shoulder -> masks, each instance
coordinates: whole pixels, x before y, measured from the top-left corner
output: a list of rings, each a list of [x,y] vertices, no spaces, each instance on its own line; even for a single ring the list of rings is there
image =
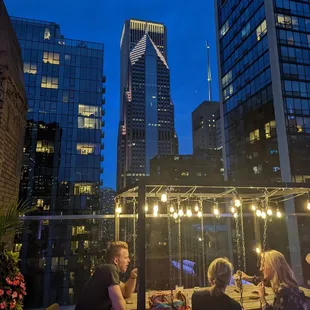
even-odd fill
[[[100,267],[100,268],[102,271],[113,272],[113,273],[116,272],[118,273],[117,268],[114,264],[105,264]]]
[[[204,290],[202,291],[197,291],[193,293],[192,298],[205,298],[211,296],[210,293],[210,291],[208,290]]]

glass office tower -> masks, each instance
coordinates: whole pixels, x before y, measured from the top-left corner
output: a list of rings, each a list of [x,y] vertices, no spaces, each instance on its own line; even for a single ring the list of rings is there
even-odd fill
[[[120,115],[118,142],[117,177],[117,188],[121,189],[136,181],[142,176],[150,175],[150,159],[159,154],[178,154],[178,144],[174,124],[174,107],[170,95],[170,71],[167,61],[167,39],[166,28],[163,24],[137,20],[127,20],[124,25],[121,40],[121,48]]]
[[[38,208],[33,215],[37,215],[39,219],[27,222],[32,234],[19,237],[15,248],[21,248],[21,268],[26,277],[30,297],[26,302],[26,306],[35,307],[46,306],[56,301],[61,304],[74,302],[75,297],[82,288],[100,254],[101,246],[98,237],[98,224],[96,220],[82,218],[99,212],[100,187],[102,172],[103,129],[104,124],[103,93],[105,92],[103,72],[103,44],[72,40],[66,38],[61,34],[59,25],[51,22],[32,20],[13,17],[12,21],[21,47],[24,65],[24,78],[28,101],[27,125],[25,138],[22,174],[20,186],[20,199]],[[55,221],[44,219],[48,215],[61,215],[69,219]]]
[[[241,182],[251,181],[260,182],[309,182],[310,170],[309,142],[310,122],[310,51],[310,5],[308,0],[291,1],[287,0],[215,0],[220,85],[221,101],[221,115],[223,139],[223,153],[226,179]],[[307,219],[287,218],[287,229],[290,233],[282,238],[288,238],[289,246],[287,250],[298,278],[302,282],[302,265],[303,255],[310,250],[308,239],[303,230],[309,223]],[[305,202],[297,202],[292,200],[285,203],[285,209],[288,214],[305,209]]]

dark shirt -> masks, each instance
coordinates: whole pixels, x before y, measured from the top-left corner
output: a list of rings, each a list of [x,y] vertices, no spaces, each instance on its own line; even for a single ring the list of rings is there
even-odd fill
[[[203,291],[195,292],[192,297],[192,310],[242,310],[241,306],[238,302],[231,298],[227,295],[223,293],[219,296],[211,296],[210,292],[209,290],[205,290]]]
[[[277,294],[275,294],[274,302],[273,305],[266,305],[263,310],[304,310],[303,304],[304,300],[304,295],[297,289],[287,287],[283,287],[285,288],[280,289]]]
[[[115,265],[111,264],[106,264],[99,268],[97,268],[92,276],[86,284],[81,294],[78,298],[78,302],[74,310],[108,310],[112,309],[112,304],[110,299],[108,290],[109,286],[114,285],[119,285],[120,283],[119,274]]]

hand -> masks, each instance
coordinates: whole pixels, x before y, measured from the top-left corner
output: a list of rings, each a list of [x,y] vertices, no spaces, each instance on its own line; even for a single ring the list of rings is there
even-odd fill
[[[241,275],[241,279],[244,280],[248,281],[251,277],[246,274],[242,271],[238,270],[233,276],[234,280],[239,280],[240,278],[240,273]]]
[[[138,275],[138,270],[139,269],[135,268],[131,271],[130,276],[130,278],[135,279],[137,279]]]

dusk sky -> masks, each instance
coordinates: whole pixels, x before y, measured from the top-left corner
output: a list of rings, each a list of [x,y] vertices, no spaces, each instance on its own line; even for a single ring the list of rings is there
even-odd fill
[[[175,106],[175,112],[176,128],[179,139],[179,148],[180,154],[192,154],[191,117],[191,113],[202,101],[207,99],[207,73],[206,40],[211,47],[212,76],[213,80],[212,90],[213,94],[213,100],[218,100],[218,94],[214,10],[214,0],[179,1],[159,0],[155,1],[149,0],[89,0],[85,1],[77,0],[55,0],[51,1],[31,0],[4,0],[8,13],[12,16],[43,20],[55,22],[60,25],[61,32],[66,38],[105,43],[104,71],[107,78],[106,89],[105,143],[104,186],[115,188],[116,182],[116,152],[119,112],[120,39],[124,20],[132,18],[160,22],[166,25],[168,33],[168,62],[171,74],[171,96]]]

